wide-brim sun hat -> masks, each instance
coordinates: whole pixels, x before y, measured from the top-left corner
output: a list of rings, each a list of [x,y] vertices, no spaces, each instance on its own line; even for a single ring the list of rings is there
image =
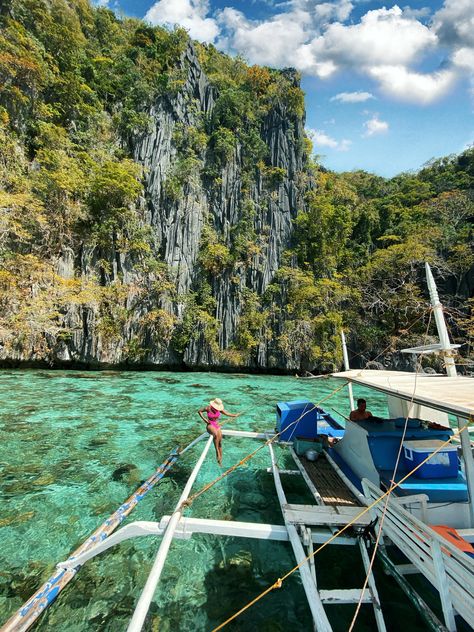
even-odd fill
[[[216,410],[221,411],[225,410],[224,409],[224,405],[221,399],[220,398],[216,398],[208,403]]]

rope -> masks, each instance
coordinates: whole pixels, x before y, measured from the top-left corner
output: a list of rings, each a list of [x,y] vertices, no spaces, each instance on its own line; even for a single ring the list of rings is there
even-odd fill
[[[212,481],[199,490],[182,503],[181,507],[189,507],[195,499],[213,487],[216,483],[225,478],[239,467],[254,457],[258,452],[271,443],[272,443],[281,435],[283,431],[275,434],[255,450],[247,455],[238,462]],[[320,404],[332,397],[349,383],[345,381],[343,384],[324,397],[309,409],[304,411],[297,420],[285,427],[284,431],[286,431],[292,426],[298,424],[303,417],[319,407]]]
[[[297,428],[297,424],[296,426],[295,424],[290,435],[288,439],[286,440],[289,442],[291,441],[294,434]],[[303,412],[304,413],[308,404],[306,404],[304,409]],[[284,429],[287,430],[288,428],[288,427]],[[312,411],[314,409],[314,405],[313,407]]]
[[[333,406],[332,405],[332,410],[347,421],[351,421],[349,417],[343,413],[342,413],[337,409]]]
[[[271,585],[245,606],[212,631],[217,632],[270,592],[276,588],[281,588],[283,582],[306,562],[313,557],[339,535],[346,530],[363,515],[382,500],[386,498],[376,542],[358,605],[349,630],[351,632],[358,614],[367,585],[374,561],[378,543],[381,536],[383,523],[391,492],[398,487],[409,477],[453,439],[463,430],[458,430],[443,444],[397,483],[395,481],[409,417],[407,415],[394,470],[392,484],[389,490],[330,538],[311,554],[282,577],[277,579],[275,583]],[[258,448],[208,485],[187,500],[192,502],[195,498],[205,492],[217,482],[229,474],[242,464],[249,460],[259,451],[274,441],[282,433],[277,433]],[[425,335],[425,342],[430,327],[433,310],[430,306],[405,329],[405,331],[412,329],[428,312],[429,317]],[[291,425],[295,426],[291,434],[293,436],[296,426],[304,415],[312,411],[320,404],[331,397],[337,392],[346,386],[347,382],[326,397],[320,400],[317,405],[306,411],[294,422],[285,428],[286,431]],[[391,344],[377,354],[372,362],[391,348]],[[416,391],[416,378],[411,403],[413,402]],[[421,357],[417,364],[416,376],[421,365]],[[363,355],[359,352],[354,357]],[[340,416],[348,418],[337,411]]]
[[[383,529],[383,525],[388,507],[390,497],[390,493],[386,498],[382,512],[374,547],[370,560],[363,586],[360,595],[348,632],[352,632],[354,626],[359,613],[372,570]],[[400,443],[394,468],[391,483],[395,483],[397,473],[407,428],[410,408],[413,403],[417,387],[417,379],[421,365],[421,361],[424,354],[422,352],[417,360],[413,392],[404,425],[403,432],[400,439]],[[425,338],[424,342],[426,343],[432,316],[431,310],[425,334]]]
[[[275,588],[281,588],[283,582],[304,564],[316,555],[340,535],[343,533],[363,516],[384,499],[391,494],[391,492],[402,484],[414,473],[447,445],[467,427],[466,425],[464,428],[458,429],[455,433],[401,479],[397,483],[393,483],[390,488],[377,499],[364,509],[341,529],[322,544],[314,551],[289,571],[282,577],[277,579],[275,582],[242,608],[218,626],[211,631],[217,632],[252,606]],[[472,419],[468,422],[472,424]]]

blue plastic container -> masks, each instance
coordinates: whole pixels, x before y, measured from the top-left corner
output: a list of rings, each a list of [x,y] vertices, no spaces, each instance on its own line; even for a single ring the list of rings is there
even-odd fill
[[[458,476],[458,463],[457,450],[456,446],[446,445],[440,451],[435,454],[414,473],[412,477],[425,479],[434,478],[453,478]],[[434,439],[403,441],[405,463],[407,470],[411,470],[424,461],[427,457],[438,449],[444,442]]]
[[[299,400],[287,402],[279,402],[276,407],[276,426],[277,432],[281,433],[279,441],[294,441],[296,437],[309,439],[313,439],[317,437],[317,422],[321,415],[315,407],[313,403],[308,400]]]

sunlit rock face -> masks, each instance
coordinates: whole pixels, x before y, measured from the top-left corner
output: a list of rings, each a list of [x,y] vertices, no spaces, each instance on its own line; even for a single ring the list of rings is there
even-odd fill
[[[160,99],[155,105],[151,112],[152,123],[150,132],[138,141],[134,149],[135,159],[145,168],[145,195],[148,205],[148,219],[154,231],[157,249],[173,272],[178,293],[185,293],[191,289],[196,261],[198,257],[201,231],[205,215],[209,212],[209,197],[201,177],[196,173],[184,184],[178,196],[174,196],[166,189],[166,184],[174,176],[179,177],[180,173],[174,173],[179,167],[179,151],[174,140],[177,128],[197,127],[200,117],[211,115],[214,103],[214,91],[209,84],[200,66],[192,48],[189,48],[184,58],[182,67],[187,70],[187,78],[181,91],[174,97],[167,96]],[[201,164],[197,164],[195,171],[199,173]],[[203,162],[204,156],[198,158]]]
[[[139,213],[143,226],[151,235],[153,256],[162,267],[158,273],[147,271],[131,256],[118,251],[112,244],[107,248],[80,243],[76,250],[65,248],[57,254],[56,271],[63,279],[97,279],[106,288],[118,282],[125,288],[120,316],[114,308],[108,318],[95,305],[71,304],[61,316],[63,333],[50,333],[39,347],[34,341],[1,351],[4,360],[42,362],[50,364],[100,366],[109,365],[237,368],[290,370],[298,367],[298,359],[285,359],[276,342],[282,325],[275,317],[252,351],[232,357],[230,350],[239,348],[239,325],[248,293],[262,297],[282,263],[283,254],[291,245],[292,223],[299,209],[304,208],[304,156],[303,151],[304,117],[290,113],[286,103],[277,101],[267,112],[259,114],[255,141],[265,149],[265,162],[259,165],[252,161],[247,148],[237,138],[224,157],[216,154],[212,141],[217,125],[213,116],[220,92],[211,84],[201,66],[195,48],[190,44],[181,59],[178,85],[158,98],[151,109],[148,131],[128,141],[134,160],[143,167],[143,190],[134,207]],[[218,242],[228,256],[218,270],[203,266],[201,259],[206,240]],[[193,148],[192,156],[182,142],[191,131],[201,130],[207,140]],[[178,344],[175,340],[194,310],[202,314]],[[164,293],[155,288],[164,273],[172,289]],[[245,226],[247,244],[237,252],[236,241]],[[285,79],[298,88],[298,79],[289,69]],[[149,324],[157,313],[161,320],[158,328]],[[209,296],[203,309],[203,292]],[[281,303],[281,295],[273,299]]]
[[[166,184],[180,160],[174,139],[178,128],[197,127],[202,119],[211,120],[218,91],[210,86],[193,49],[189,47],[183,61],[187,78],[181,91],[173,98],[166,97],[157,102],[152,112],[153,124],[150,133],[138,142],[135,148],[135,158],[145,167],[146,179],[145,189],[150,223],[154,231],[158,251],[169,267],[175,280],[178,300],[170,307],[179,319],[183,315],[184,304],[179,300],[199,284],[202,271],[198,264],[203,225],[209,223],[223,242],[231,249],[233,233],[244,218],[245,208],[251,204],[253,229],[258,239],[258,249],[243,262],[236,262],[213,277],[211,285],[218,325],[218,344],[220,350],[226,350],[234,341],[241,311],[242,295],[246,289],[262,295],[281,264],[282,253],[290,244],[292,224],[302,197],[297,182],[303,168],[302,140],[304,119],[288,114],[284,104],[277,105],[261,120],[260,137],[267,147],[270,165],[281,169],[279,182],[269,184],[259,172],[249,184],[244,177],[245,148],[237,142],[231,156],[219,169],[216,177],[211,179],[205,175],[209,167],[215,164],[216,158],[209,149],[202,151],[196,171],[184,185],[178,199],[171,197]],[[203,366],[221,363],[206,341],[206,337],[198,332],[184,349],[183,362],[190,366]],[[258,353],[248,359],[250,364],[264,369],[268,366],[268,351],[265,344],[261,344]],[[153,358],[159,362],[172,360],[167,349],[164,356]],[[271,362],[278,366],[282,359],[275,356]]]

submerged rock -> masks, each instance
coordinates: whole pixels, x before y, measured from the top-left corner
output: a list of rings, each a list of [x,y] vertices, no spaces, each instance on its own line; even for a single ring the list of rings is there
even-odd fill
[[[133,471],[138,469],[136,465],[132,464],[123,464],[114,470],[111,476],[111,480],[116,481],[122,481],[126,475],[130,474]]]
[[[34,510],[17,515],[1,518],[0,519],[0,528],[7,526],[20,524],[28,521],[32,519],[35,514]]]
[[[45,473],[37,479],[31,483],[33,484],[31,485],[38,486],[46,486],[52,484],[56,479],[53,475],[49,473]]]
[[[109,443],[109,439],[105,437],[96,437],[89,442],[89,448],[94,448],[99,447],[105,445]]]

